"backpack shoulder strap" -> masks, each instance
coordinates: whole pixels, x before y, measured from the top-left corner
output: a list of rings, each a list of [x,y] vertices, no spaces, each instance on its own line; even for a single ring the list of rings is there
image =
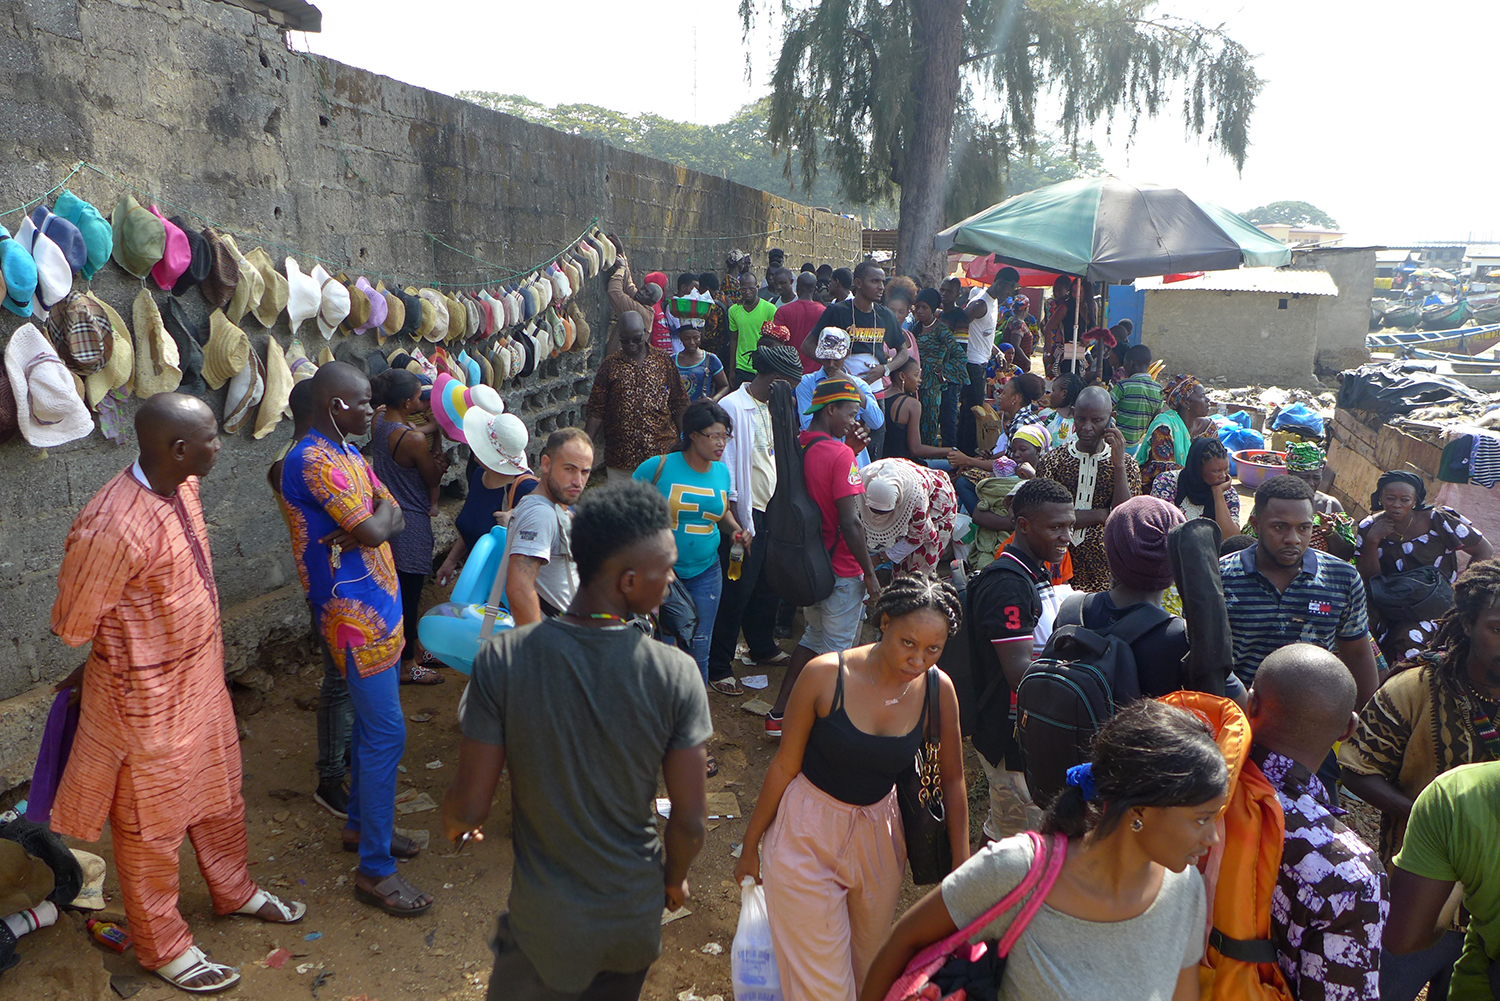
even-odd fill
[[[1108,635],[1119,638],[1128,645],[1132,644],[1146,633],[1160,625],[1171,620],[1173,614],[1158,606],[1149,604],[1133,610],[1107,628]]]
[[[663,472],[667,456],[664,454],[658,457],[658,464],[655,472],[650,483],[654,486],[658,484]]]

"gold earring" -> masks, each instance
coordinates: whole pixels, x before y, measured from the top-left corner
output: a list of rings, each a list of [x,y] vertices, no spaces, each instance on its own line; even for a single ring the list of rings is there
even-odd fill
[[[1139,818],[1134,818],[1131,823],[1131,830],[1134,832],[1140,832],[1143,828],[1143,821]]]

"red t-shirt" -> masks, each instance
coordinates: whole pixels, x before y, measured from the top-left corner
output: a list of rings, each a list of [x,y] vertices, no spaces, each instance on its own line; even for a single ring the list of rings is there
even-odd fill
[[[863,570],[839,532],[840,521],[836,501],[840,498],[862,494],[864,489],[853,451],[842,441],[829,438],[824,432],[802,431],[798,440],[804,449],[804,475],[808,494],[819,507],[822,517],[822,534],[825,548],[833,546],[837,537],[837,545],[832,554],[832,566],[836,576],[858,578],[863,577]]]
[[[653,306],[653,321],[650,336],[652,346],[671,356],[673,351],[670,329],[666,321],[665,315],[661,301]]]
[[[814,325],[822,315],[826,307],[815,300],[803,300],[799,299],[777,308],[774,322],[787,328],[791,333],[790,344],[799,350]],[[819,371],[822,365],[819,361],[801,356],[804,374]]]

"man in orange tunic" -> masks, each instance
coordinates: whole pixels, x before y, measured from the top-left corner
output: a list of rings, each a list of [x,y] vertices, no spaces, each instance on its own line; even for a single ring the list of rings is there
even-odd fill
[[[284,924],[301,919],[306,909],[259,890],[249,875],[237,729],[224,677],[222,628],[206,527],[199,498],[199,479],[213,467],[220,447],[214,415],[200,399],[171,393],[152,396],[135,415],[140,459],[108,482],[77,516],[68,535],[51,622],[52,631],[71,647],[93,642],[88,661],[60,685],[82,690],[79,726],[52,812],[53,831],[96,842],[108,816],[124,906],[140,963],[175,985],[196,992],[227,988],[240,979],[235,969],[206,959],[177,908],[180,846],[185,833],[190,838],[217,914],[241,913]]]

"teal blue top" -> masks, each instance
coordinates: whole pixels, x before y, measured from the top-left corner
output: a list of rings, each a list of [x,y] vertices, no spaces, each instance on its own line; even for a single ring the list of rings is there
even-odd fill
[[[678,549],[678,559],[673,570],[679,579],[689,579],[717,566],[720,539],[719,524],[729,506],[730,475],[723,461],[713,461],[707,473],[699,473],[690,466],[681,452],[672,452],[663,457],[653,457],[644,461],[634,472],[633,479],[650,483],[656,476],[659,464],[664,464],[656,487],[668,501],[672,525]]]

